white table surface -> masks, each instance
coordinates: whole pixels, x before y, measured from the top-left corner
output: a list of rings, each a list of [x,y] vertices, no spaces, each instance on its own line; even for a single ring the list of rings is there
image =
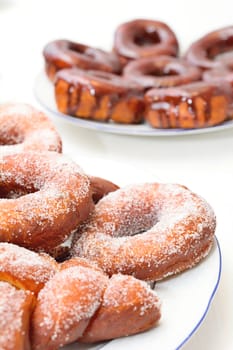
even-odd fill
[[[159,2],[147,0],[140,1],[132,0],[105,1],[75,0],[42,0],[38,1],[14,0],[0,0],[0,102],[13,101],[24,102],[39,106],[33,94],[33,86],[36,75],[43,69],[42,49],[45,43],[56,38],[66,38],[107,49],[111,48],[114,29],[121,22],[136,18],[152,18],[162,20],[169,24],[177,34],[183,51],[189,43],[208,31],[222,27],[233,23],[233,4],[231,0],[212,1],[164,0]],[[106,160],[118,161],[123,164],[119,171],[124,171],[124,164],[133,166],[155,175],[164,181],[184,184],[205,197],[212,205],[216,213],[218,221],[217,235],[222,249],[223,261],[222,277],[219,288],[209,311],[202,325],[185,346],[183,350],[220,350],[233,350],[233,272],[233,205],[232,201],[233,189],[233,129],[201,135],[168,137],[142,137],[114,135],[73,127],[56,118],[54,122],[62,136],[65,150],[72,146],[83,157],[100,157]]]

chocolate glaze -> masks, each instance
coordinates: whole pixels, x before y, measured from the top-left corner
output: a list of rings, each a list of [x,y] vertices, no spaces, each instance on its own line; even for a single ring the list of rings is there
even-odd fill
[[[169,56],[160,56],[156,57],[152,56],[151,57],[143,58],[132,61],[126,65],[123,71],[123,75],[129,79],[141,85],[146,89],[154,87],[158,88],[163,87],[167,87],[176,86],[188,83],[199,80],[201,77],[201,72],[198,68],[191,65],[187,62],[181,59],[176,58]]]
[[[129,59],[136,59],[142,57],[147,57],[153,55],[171,55],[176,56],[178,52],[178,41],[173,31],[165,23],[158,21],[142,19],[139,19],[121,24],[115,31],[114,46],[114,50],[121,56],[125,57]]]
[[[158,128],[199,128],[219,124],[227,119],[227,111],[229,103],[228,99],[223,90],[218,85],[204,82],[194,82],[196,83],[189,84],[174,88],[158,89],[152,89],[147,92],[145,96],[145,100],[146,108],[145,117],[152,126]]]
[[[207,34],[198,40],[193,43],[186,52],[185,57],[190,63],[203,69],[217,68],[218,67],[226,64],[226,55],[224,64],[224,57],[221,59],[220,55],[228,52],[233,50],[233,26],[223,28],[219,29]],[[233,55],[231,60],[228,55],[228,61],[227,65],[233,66]]]
[[[79,117],[103,121],[112,120],[119,123],[137,123],[142,121],[142,116],[144,108],[143,93],[142,87],[133,82],[129,82],[125,79],[119,76],[110,73],[97,71],[85,71],[77,69],[64,69],[57,73],[55,85],[55,95],[58,108],[61,112]]]
[[[121,65],[117,56],[113,53],[108,52],[79,43],[74,42],[67,40],[56,40],[47,44],[44,49],[43,52],[46,64],[46,71],[49,77],[53,80],[55,73],[59,70],[64,68],[77,67],[83,69],[92,69],[105,71],[110,72],[119,73],[121,70]]]

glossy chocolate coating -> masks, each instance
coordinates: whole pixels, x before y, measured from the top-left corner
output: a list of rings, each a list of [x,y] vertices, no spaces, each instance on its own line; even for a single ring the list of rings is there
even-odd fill
[[[220,66],[225,65],[228,61],[227,65],[233,66],[233,55],[231,60],[228,55],[228,58],[221,57],[221,55],[231,51],[233,51],[233,26],[229,26],[209,33],[193,43],[186,52],[185,57],[190,63],[203,69],[207,69],[216,68]],[[225,63],[223,62],[225,58]]]
[[[174,88],[160,89],[152,89],[147,92],[145,96],[146,109],[145,116],[146,120],[154,127],[159,128],[183,128],[187,129],[194,128],[200,128],[219,124],[227,119],[227,111],[229,103],[228,99],[224,92],[218,85],[204,82],[198,82],[189,84]]]
[[[125,57],[129,59],[136,59],[141,57],[145,57],[159,55],[169,55],[176,56],[178,52],[178,41],[173,31],[165,23],[157,21],[151,20],[142,19],[138,19],[125,23],[121,24],[115,31],[114,45],[114,50],[121,56]]]
[[[143,92],[142,87],[119,76],[105,72],[97,71],[85,71],[77,69],[64,69],[57,73],[55,85],[55,95],[58,108],[63,113],[72,115],[77,117],[91,119],[101,121],[107,121],[111,120],[120,123],[138,123],[142,121],[142,114],[144,109]]]
[[[48,43],[45,47],[43,51],[44,59],[45,57],[47,75],[53,80],[55,73],[59,70],[65,68],[77,67],[85,70],[90,69],[100,70],[110,72],[119,73],[121,70],[121,65],[117,57],[114,53],[110,53],[102,50],[78,43],[67,40],[55,40],[55,41]]]
[[[191,65],[187,62],[183,60],[169,56],[156,56],[158,57],[150,56],[152,57],[143,58],[136,60],[132,61],[126,65],[123,71],[123,75],[129,79],[141,85],[146,89],[154,87],[158,88],[163,87],[169,87],[176,86],[188,83],[199,80],[201,77],[201,72],[198,68]]]

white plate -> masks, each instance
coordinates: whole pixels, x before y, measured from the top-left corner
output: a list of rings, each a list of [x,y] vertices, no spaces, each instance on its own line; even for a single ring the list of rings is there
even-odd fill
[[[156,284],[155,289],[160,297],[162,302],[162,318],[159,325],[155,328],[141,334],[114,340],[103,344],[93,345],[73,344],[62,348],[65,350],[74,350],[78,348],[80,350],[99,349],[103,347],[107,350],[139,350],[144,349],[173,350],[181,348],[198,328],[200,326],[206,315],[219,283],[221,272],[221,254],[219,245],[217,240],[215,240],[214,246],[210,254],[199,264],[194,268],[176,276]],[[68,152],[71,157],[88,173],[94,175],[103,177],[116,183],[120,186],[138,182],[155,181],[159,181],[156,176],[138,171],[136,172],[134,168],[118,163],[106,161],[99,159],[84,159]]]
[[[34,89],[34,93],[36,98],[40,104],[52,113],[66,121],[80,127],[91,129],[103,132],[119,134],[126,135],[157,136],[175,136],[208,133],[228,129],[233,127],[233,121],[228,121],[219,125],[211,127],[199,129],[191,129],[187,130],[183,129],[157,129],[151,128],[148,124],[130,125],[125,125],[110,123],[105,123],[82,119],[63,114],[57,110],[54,95],[53,85],[48,79],[44,72],[42,72],[36,77]]]

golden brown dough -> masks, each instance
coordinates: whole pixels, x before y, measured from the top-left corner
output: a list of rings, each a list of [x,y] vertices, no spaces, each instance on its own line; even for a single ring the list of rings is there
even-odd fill
[[[107,277],[100,272],[80,266],[75,266],[63,270],[54,276],[45,286],[39,294],[37,303],[32,320],[32,346],[33,350],[52,350],[76,340],[82,335],[90,320],[100,305],[102,297],[107,281]]]
[[[160,318],[160,313],[159,300],[156,299],[154,291],[149,288],[146,283],[135,279],[135,277],[118,274],[112,276],[110,279],[104,294],[102,303],[96,314],[93,318],[79,341],[89,343],[112,339],[142,332],[155,326]]]
[[[78,69],[64,69],[57,73],[55,81],[55,98],[58,110],[63,113],[84,119],[90,119],[105,122],[109,122],[113,121],[117,123],[126,124],[136,124],[141,122],[144,108],[143,94],[142,87],[119,76],[105,72],[97,71],[85,71]]]
[[[208,127],[220,124],[228,119],[228,113],[230,102],[229,95],[227,95],[223,86],[209,82],[195,82],[174,88],[154,89],[149,90],[145,95],[145,118],[152,127],[164,129],[175,128],[191,129]]]
[[[0,350],[31,350],[29,336],[30,318],[35,302],[33,294],[32,292],[21,290],[17,290],[16,288],[5,282],[0,281]]]
[[[61,271],[52,278],[39,293],[38,300],[32,319],[32,350],[54,350],[59,347],[77,340],[88,342],[93,342],[110,339],[129,335],[144,331],[154,326],[158,321],[160,317],[160,303],[156,293],[145,283],[137,280],[130,276],[116,275],[109,280],[107,276],[98,268],[83,259],[78,258],[61,264]]]
[[[18,288],[28,290],[36,294],[42,289],[44,285],[58,270],[58,265],[54,259],[49,256],[45,254],[39,254],[31,251],[22,247],[9,243],[0,243],[0,281],[5,281]]]

